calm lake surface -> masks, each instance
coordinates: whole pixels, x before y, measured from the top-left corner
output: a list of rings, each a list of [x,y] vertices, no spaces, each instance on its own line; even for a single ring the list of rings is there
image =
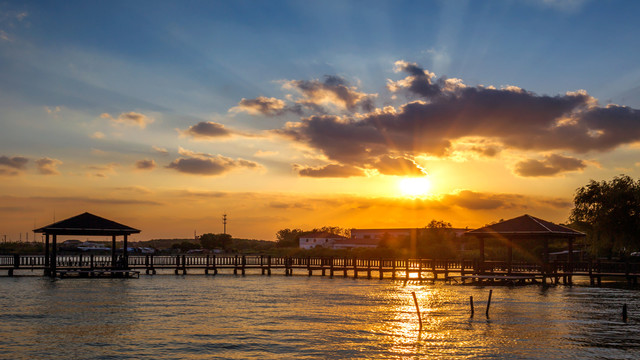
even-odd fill
[[[484,314],[490,287],[481,287],[382,280],[274,275],[270,277],[251,274],[244,277],[223,274],[215,276],[141,275],[140,279],[75,279],[51,280],[39,277],[0,277],[0,359],[371,359],[420,358],[597,359],[640,359],[640,291],[628,289],[556,286],[494,287],[489,320]],[[420,332],[411,291],[416,292],[423,316],[423,328]],[[629,320],[623,324],[621,315],[623,303],[628,304]],[[470,317],[469,296],[475,298],[475,317]]]

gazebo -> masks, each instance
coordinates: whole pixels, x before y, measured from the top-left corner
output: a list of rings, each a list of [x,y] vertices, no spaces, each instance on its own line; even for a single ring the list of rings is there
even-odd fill
[[[511,265],[513,258],[513,248],[515,243],[527,240],[542,241],[544,248],[543,256],[544,272],[549,261],[549,240],[566,240],[568,247],[568,252],[567,261],[569,270],[571,273],[572,265],[573,244],[574,238],[583,237],[586,234],[561,225],[559,225],[526,214],[515,218],[503,221],[464,233],[463,236],[479,239],[480,263],[483,264],[485,260],[484,250],[485,246],[485,240],[490,239],[494,239],[506,245],[507,247],[507,258],[508,268],[511,269]]]
[[[45,272],[52,276],[56,276],[56,255],[57,235],[64,235],[95,236],[112,236],[111,259],[111,269],[119,268],[126,269],[128,264],[127,259],[127,243],[128,235],[136,233],[140,233],[140,230],[85,212],[85,213],[33,230],[34,233],[45,233]],[[123,262],[118,264],[116,256],[116,236],[124,236],[123,253]],[[51,235],[52,237],[52,247],[49,252],[49,240]]]

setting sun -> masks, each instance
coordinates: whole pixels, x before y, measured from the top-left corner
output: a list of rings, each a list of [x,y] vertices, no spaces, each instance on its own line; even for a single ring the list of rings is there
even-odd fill
[[[413,177],[401,179],[398,183],[399,188],[404,196],[423,196],[428,195],[431,189],[431,181],[426,177]]]

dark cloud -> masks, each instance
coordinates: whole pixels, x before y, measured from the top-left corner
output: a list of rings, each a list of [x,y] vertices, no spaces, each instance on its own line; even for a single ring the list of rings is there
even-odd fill
[[[242,159],[236,160],[219,155],[213,155],[209,154],[192,152],[181,148],[179,154],[186,157],[179,158],[170,163],[166,168],[174,169],[180,172],[191,174],[212,176],[213,175],[220,175],[233,169],[242,167],[249,168],[257,168],[262,167],[257,163]]]
[[[397,82],[389,81],[388,85],[388,89],[394,92],[400,89],[404,89],[411,93],[417,94],[426,97],[430,97],[440,95],[442,91],[442,85],[444,80],[441,80],[439,84],[433,82],[435,75],[421,68],[415,63],[410,63],[402,61],[396,61],[396,71],[410,74],[406,78]]]
[[[291,203],[289,202],[273,201],[268,204],[269,207],[277,209],[305,209],[309,210],[313,208],[308,204],[297,202]]]
[[[37,160],[35,162],[37,166],[39,173],[45,175],[58,175],[61,173],[57,169],[58,165],[62,164],[62,161],[45,157]]]
[[[190,127],[182,133],[191,136],[195,138],[205,138],[226,137],[231,136],[231,132],[223,127],[225,126],[219,123],[211,122],[199,122],[199,123]]]
[[[472,151],[486,157],[494,157],[500,153],[500,149],[494,146],[474,146],[469,149]]]
[[[442,202],[450,206],[456,206],[472,210],[490,210],[510,208],[514,206],[514,197],[520,197],[517,195],[505,195],[486,193],[482,193],[466,190],[453,194],[444,195]],[[515,203],[521,202],[520,200]]]
[[[16,176],[20,174],[20,172],[16,170],[12,169],[8,169],[0,167],[0,176]]]
[[[583,170],[586,166],[585,162],[579,159],[553,154],[551,155],[545,156],[544,160],[529,159],[517,163],[514,170],[516,174],[525,177],[533,177],[554,176],[565,172]]]
[[[297,171],[300,176],[308,177],[325,178],[344,178],[356,176],[363,176],[365,175],[363,170],[355,167],[336,164],[330,164],[325,166],[316,168],[308,167],[295,166]]]
[[[583,91],[573,92],[555,96],[539,95],[514,87],[499,89],[479,86],[471,87],[464,85],[460,79],[434,79],[434,75],[414,64],[400,62],[396,67],[409,75],[405,79],[389,84],[391,91],[410,93],[419,98],[396,108],[387,107],[357,116],[344,116],[319,113],[303,118],[298,123],[291,123],[276,132],[319,151],[335,162],[345,165],[373,167],[380,156],[412,158],[424,154],[443,156],[449,154],[455,141],[470,137],[490,140],[493,146],[471,149],[485,156],[495,156],[502,147],[527,151],[555,151],[562,150],[580,153],[591,151],[609,151],[623,144],[640,141],[640,110],[614,105],[598,107],[596,100]],[[309,92],[325,83],[296,81],[291,83]],[[331,85],[340,81],[330,80]]]
[[[415,176],[424,176],[426,173],[420,168],[411,160],[404,158],[400,157],[396,158],[384,155],[380,157],[373,165],[381,174],[386,175]]]
[[[24,157],[19,156],[15,156],[10,158],[6,156],[0,156],[0,166],[6,166],[14,169],[21,170],[25,169],[27,162],[28,164],[28,159]]]
[[[155,168],[156,166],[156,164],[154,160],[144,159],[145,160],[140,160],[135,163],[135,165],[136,169],[143,170],[151,170]]]

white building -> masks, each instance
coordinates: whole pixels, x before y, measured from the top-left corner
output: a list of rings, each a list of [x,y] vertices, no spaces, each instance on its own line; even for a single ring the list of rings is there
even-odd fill
[[[299,247],[302,249],[310,249],[318,247],[332,248],[334,243],[339,240],[347,239],[346,237],[334,234],[327,232],[315,232],[313,233],[309,233],[302,235],[299,239]]]

